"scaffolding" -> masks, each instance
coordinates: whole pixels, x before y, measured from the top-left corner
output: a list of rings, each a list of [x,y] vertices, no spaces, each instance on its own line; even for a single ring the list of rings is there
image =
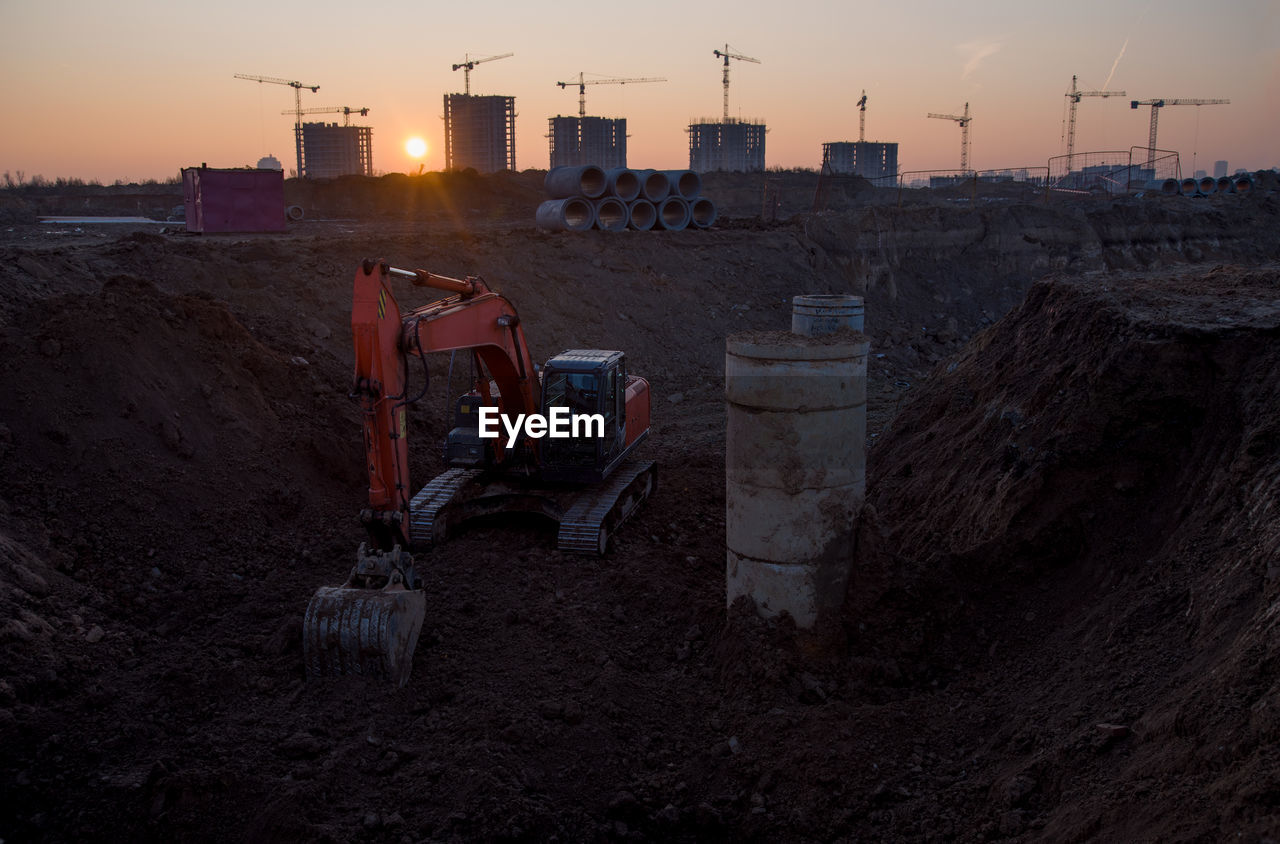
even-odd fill
[[[689,125],[690,169],[699,172],[727,171],[732,172],[763,172],[765,168],[765,137],[767,129],[763,121],[745,120],[730,118],[720,121],[705,118]]]
[[[480,172],[493,172],[516,169],[515,154],[515,98],[503,96],[474,96],[467,94],[445,94],[444,99],[445,147],[446,170],[459,170],[472,168]]]
[[[304,123],[299,130],[299,145],[303,178],[331,178],[348,175],[373,176],[372,157],[371,127],[318,123]]]
[[[862,142],[832,142],[823,144],[823,171],[838,175],[855,175],[870,179],[879,179],[896,176],[898,172],[898,143]]]
[[[626,118],[613,119],[597,117],[571,117],[558,116],[549,118],[550,167],[587,165],[592,164],[604,169],[623,168],[627,167],[626,130]]]

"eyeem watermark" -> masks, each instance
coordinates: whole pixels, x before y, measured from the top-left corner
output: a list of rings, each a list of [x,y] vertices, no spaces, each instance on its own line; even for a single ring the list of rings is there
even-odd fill
[[[534,414],[516,414],[514,421],[506,414],[502,414],[495,408],[482,405],[479,409],[479,437],[484,438],[498,438],[501,434],[501,429],[505,429],[508,439],[506,450],[512,450],[522,435],[538,440],[544,436],[554,438],[603,437],[606,428],[603,414],[572,414],[568,407],[560,406],[551,407],[549,415]]]

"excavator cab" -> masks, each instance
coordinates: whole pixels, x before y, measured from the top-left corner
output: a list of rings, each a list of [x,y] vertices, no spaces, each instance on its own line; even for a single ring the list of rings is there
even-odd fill
[[[542,377],[542,405],[544,414],[553,420],[559,408],[568,408],[569,437],[547,437],[541,441],[539,453],[539,473],[544,480],[583,483],[597,483],[605,479],[640,440],[629,442],[627,437],[629,413],[639,413],[638,408],[630,406],[624,354],[619,351],[597,350],[569,350],[547,361]],[[644,391],[644,426],[647,430],[648,400],[646,383]],[[644,383],[642,379],[632,378],[633,393],[637,382]]]

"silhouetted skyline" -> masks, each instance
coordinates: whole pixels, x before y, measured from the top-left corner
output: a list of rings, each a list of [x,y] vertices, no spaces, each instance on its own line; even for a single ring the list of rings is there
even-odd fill
[[[1081,102],[1075,151],[1114,150],[1147,144],[1149,108],[1130,109],[1131,98],[1230,98],[1229,106],[1164,108],[1158,146],[1180,151],[1185,173],[1225,158],[1232,169],[1280,164],[1280,9],[1265,0],[1245,0],[1218,11],[1189,0],[1052,3],[998,2],[963,4],[932,0],[894,4],[652,2],[642,7],[573,2],[544,5],[502,1],[475,6],[392,2],[356,6],[330,2],[254,4],[236,0],[211,8],[146,0],[109,4],[52,1],[4,4],[0,13],[9,44],[0,56],[0,103],[8,126],[0,136],[0,171],[112,181],[172,177],[185,165],[245,166],[270,153],[293,168],[292,90],[232,78],[237,73],[282,77],[321,86],[303,93],[303,107],[368,106],[370,114],[352,122],[372,126],[375,172],[417,171],[404,143],[414,136],[426,139],[426,169],[444,166],[442,95],[463,90],[463,73],[450,70],[464,55],[515,54],[472,70],[471,93],[516,96],[518,168],[547,167],[547,117],[577,114],[577,89],[555,86],[582,71],[604,77],[666,77],[667,83],[591,86],[587,92],[587,114],[627,118],[631,166],[687,166],[689,120],[721,116],[721,64],[712,51],[726,44],[762,61],[731,66],[730,114],[766,121],[769,167],[818,167],[823,142],[858,139],[857,98],[867,90],[867,139],[898,142],[902,170],[958,167],[959,127],[925,116],[971,108],[971,165],[978,169],[1039,165],[1064,151],[1065,92],[1076,74],[1082,89],[1125,89],[1127,96]]]

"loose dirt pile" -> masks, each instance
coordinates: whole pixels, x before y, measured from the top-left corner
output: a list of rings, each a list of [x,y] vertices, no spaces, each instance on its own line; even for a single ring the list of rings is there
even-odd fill
[[[787,226],[641,237],[548,235],[506,218],[474,228],[446,222],[314,227],[282,237],[200,238],[15,227],[0,248],[0,839],[65,838],[312,840],[751,838],[770,840],[1035,837],[1193,838],[1270,829],[1277,792],[1268,611],[1276,552],[1276,357],[1277,271],[1185,267],[1204,257],[1256,265],[1278,238],[1273,198],[1168,216],[1116,207],[870,212],[805,218]],[[546,524],[479,525],[421,560],[429,588],[427,628],[406,690],[302,680],[299,619],[313,589],[342,580],[361,537],[355,516],[364,499],[357,414],[346,396],[350,374],[349,284],[359,260],[370,255],[451,275],[480,274],[517,303],[536,359],[573,347],[621,348],[653,386],[658,491],[602,560],[561,555]],[[799,647],[784,627],[723,606],[723,349],[727,333],[787,326],[790,295],[864,292],[872,338],[869,517],[861,535],[844,648],[816,654]],[[447,359],[432,362],[432,391],[410,418],[416,485],[434,475],[451,406]],[[1117,261],[1162,269],[1142,275],[1108,270]],[[1052,269],[1075,278],[1031,285]]]

